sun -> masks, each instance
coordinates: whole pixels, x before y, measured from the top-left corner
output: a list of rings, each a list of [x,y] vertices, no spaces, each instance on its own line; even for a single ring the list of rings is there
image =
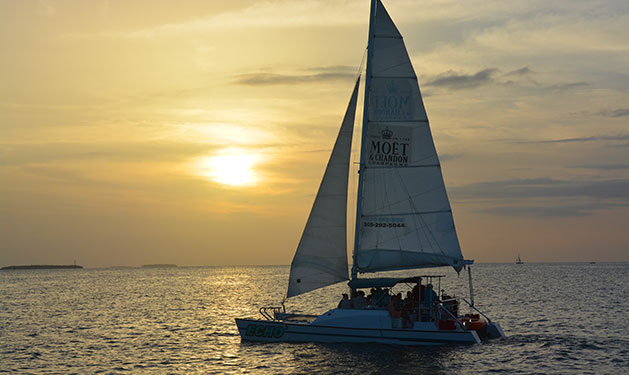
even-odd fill
[[[200,158],[197,164],[197,168],[198,174],[210,179],[211,180],[225,185],[236,186],[252,186],[259,182],[259,176],[254,169],[255,165],[261,160],[259,156],[243,149],[229,148],[220,151],[213,155]]]

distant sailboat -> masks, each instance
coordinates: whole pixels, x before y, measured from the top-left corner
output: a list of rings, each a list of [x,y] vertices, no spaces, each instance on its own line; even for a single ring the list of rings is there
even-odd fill
[[[332,309],[319,316],[287,313],[284,306],[260,308],[264,320],[236,319],[239,332],[243,340],[275,342],[280,341],[336,342],[372,342],[409,345],[435,345],[447,343],[479,343],[484,339],[504,337],[503,329],[474,306],[470,267],[473,261],[464,260],[459,243],[437,153],[434,144],[416,76],[401,35],[380,0],[372,0],[366,66],[362,131],[353,263],[349,287],[354,299],[341,301],[338,308]],[[311,211],[291,265],[287,298],[350,279],[347,258],[347,210],[349,169],[353,129],[359,86],[357,79],[339,132]],[[450,266],[459,272],[467,266],[470,285],[470,301],[444,296],[439,287],[433,292],[431,281],[440,282],[441,275],[418,276],[402,278],[359,278],[357,274],[384,271]],[[389,294],[389,289],[399,284],[411,286],[412,290],[404,302]],[[476,314],[459,315],[459,304],[467,303]],[[362,289],[371,290],[369,305]]]
[[[519,253],[518,256],[516,260],[516,264],[524,264],[524,263],[521,259]]]

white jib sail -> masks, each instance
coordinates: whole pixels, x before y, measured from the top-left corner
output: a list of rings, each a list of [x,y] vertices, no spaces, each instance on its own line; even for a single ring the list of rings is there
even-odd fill
[[[357,80],[337,138],[306,225],[291,265],[287,298],[348,279],[347,246],[347,199],[349,166],[353,131],[359,83]]]
[[[452,266],[458,271],[462,268],[463,260],[443,179],[439,162],[419,88],[418,81],[407,52],[402,37],[383,6],[378,0],[376,10],[371,60],[371,75],[369,84],[368,123],[363,131],[365,139],[363,152],[364,156],[360,177],[363,185],[359,240],[356,257],[359,272],[370,272],[421,267]]]

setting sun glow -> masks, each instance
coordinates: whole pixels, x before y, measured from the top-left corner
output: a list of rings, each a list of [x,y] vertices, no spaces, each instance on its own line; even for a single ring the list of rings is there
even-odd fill
[[[221,184],[235,186],[249,186],[254,185],[258,182],[259,178],[253,167],[260,161],[258,156],[239,149],[226,149],[214,155],[201,158],[198,164],[198,174],[199,174]]]

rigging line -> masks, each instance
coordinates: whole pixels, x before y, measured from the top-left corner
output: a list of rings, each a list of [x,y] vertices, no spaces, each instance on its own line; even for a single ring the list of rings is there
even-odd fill
[[[382,205],[382,210],[384,210],[384,204],[388,199],[388,192],[386,188],[386,180],[382,178],[383,189],[384,195],[382,200],[383,206]],[[376,239],[375,248],[377,249],[379,246],[380,235],[382,232],[382,228],[376,230]]]
[[[368,49],[366,46],[365,48],[361,62],[359,68],[355,77],[355,80],[359,78],[361,76],[364,65],[366,61],[366,58]]]
[[[394,228],[394,234],[398,243],[398,247],[402,252],[402,246],[399,233],[398,234],[398,230],[401,228],[395,227]],[[392,205],[389,205],[389,212],[390,216],[393,216],[391,210]],[[398,178],[399,178],[402,184],[404,183],[398,173]]]
[[[429,226],[424,219],[423,216],[419,215],[417,219],[423,223],[427,233],[426,237],[427,237],[429,243],[430,245],[430,240],[431,238],[433,242],[436,247],[444,256],[446,255],[444,251],[435,237],[433,232],[431,231]],[[414,206],[414,204],[412,201],[412,205]]]
[[[383,204],[380,208],[381,212],[385,211],[388,207],[389,214],[387,215],[383,214],[382,216],[394,216],[391,210],[392,204],[385,204],[388,202],[389,198],[387,186],[387,180],[384,175],[381,173],[376,175],[381,178],[384,196],[382,200]],[[397,240],[398,244],[399,251],[403,250],[399,234],[398,233],[399,228],[395,227],[393,232],[396,240]],[[381,234],[385,228],[381,228],[376,231],[376,248],[378,248]],[[374,181],[376,180],[374,177]]]
[[[431,231],[429,226],[424,219],[422,215],[417,215],[413,218],[423,223],[420,227],[428,242],[429,247],[432,238],[432,241],[443,255],[445,255],[445,253],[441,247],[439,243],[435,237],[434,233]],[[403,186],[407,193],[409,197],[409,201],[411,206],[414,211],[417,211],[417,208],[414,202],[413,198],[410,194],[408,189],[405,184]],[[428,190],[415,195],[415,197],[421,195],[428,193],[426,192],[434,191],[440,189],[440,185],[436,187]]]
[[[413,215],[412,218],[414,227],[416,228],[415,233],[417,237],[419,246],[421,251],[424,252],[424,248],[422,245],[422,241],[420,235],[420,229],[425,237],[424,229],[421,223],[416,222],[419,218],[415,217],[420,215]],[[416,208],[409,192],[409,190],[401,177],[401,184],[405,191],[408,196],[409,205],[412,211],[416,211]],[[429,240],[427,245],[430,245]],[[397,172],[399,176],[399,171],[397,171]]]
[[[439,185],[430,189],[424,190],[412,195],[412,198],[416,198],[422,195],[428,194],[435,191],[442,189]],[[389,174],[394,175],[392,174],[397,173],[399,176],[400,171],[395,169],[390,169],[392,170],[388,170],[384,173],[380,173],[383,177],[385,174]],[[403,203],[406,199],[406,197],[395,202],[389,203],[392,205]],[[411,196],[410,192],[408,190],[406,191],[407,195]],[[381,208],[383,209],[385,208],[384,204]],[[416,212],[419,214],[422,212]],[[365,216],[370,216],[368,215],[362,215]],[[402,180],[401,176],[400,179]]]
[[[434,235],[430,229],[428,225],[423,218],[422,215],[413,216],[414,221],[417,220],[424,224],[419,226],[422,230],[425,236],[426,234],[426,230],[428,235],[426,237],[428,241],[428,245],[430,245],[430,240],[431,238],[441,252],[441,253],[445,255],[444,251],[440,246]],[[402,179],[400,177],[401,184],[409,198],[409,202],[412,209],[416,211],[417,208],[411,195],[408,188]],[[395,171],[398,173],[399,175],[399,171]],[[423,247],[422,250],[423,252]]]

